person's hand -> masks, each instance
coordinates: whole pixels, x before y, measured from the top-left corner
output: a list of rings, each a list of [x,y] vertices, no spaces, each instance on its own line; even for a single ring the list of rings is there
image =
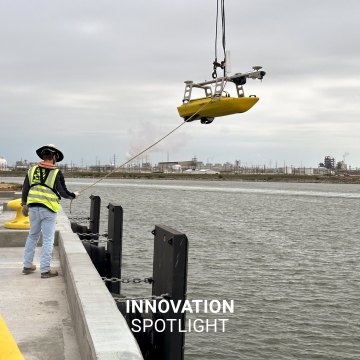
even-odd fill
[[[80,192],[76,191],[74,193],[75,196],[74,199],[78,198],[80,196]]]
[[[22,213],[25,217],[29,217],[28,216],[29,209],[27,205],[22,205]]]

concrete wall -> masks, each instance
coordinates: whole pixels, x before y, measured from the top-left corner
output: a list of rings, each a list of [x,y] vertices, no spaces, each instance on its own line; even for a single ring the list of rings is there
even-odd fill
[[[110,293],[94,267],[82,243],[77,236],[72,232],[69,220],[62,211],[58,216],[58,243],[61,263],[66,284],[69,304],[71,310],[82,359],[91,359],[108,360],[112,359],[131,360],[143,360],[141,352],[125,320],[119,311]]]

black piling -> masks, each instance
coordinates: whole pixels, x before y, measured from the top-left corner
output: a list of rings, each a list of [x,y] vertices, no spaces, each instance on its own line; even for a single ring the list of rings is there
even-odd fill
[[[183,304],[186,298],[187,276],[188,240],[186,235],[164,225],[156,225],[153,232],[154,236],[153,280],[152,291],[152,295],[158,297],[166,294],[165,298],[174,301],[176,305],[180,300]],[[174,313],[171,309],[166,313],[158,312],[154,313],[153,318],[154,323],[160,318],[168,324],[164,332],[153,332],[153,341],[155,356],[156,359],[167,360],[184,360],[185,326],[185,313],[180,312]],[[167,318],[175,324],[173,329],[170,328]]]
[[[90,195],[92,196],[88,197],[91,199],[90,207],[89,228],[85,225],[78,224],[77,222],[71,222],[71,227],[73,231],[78,234],[81,240],[98,240],[99,236],[98,237],[100,222],[100,208],[101,200],[99,196]],[[96,244],[98,243],[93,243]]]
[[[115,298],[124,299],[117,302],[117,306],[126,319],[130,328],[132,328],[132,321],[152,318],[153,324],[159,321],[166,325],[162,331],[157,331],[156,326],[143,331],[133,333],[138,342],[145,360],[184,360],[185,328],[185,312],[179,311],[175,313],[172,306],[168,307],[170,311],[159,311],[149,314],[126,312],[126,297],[117,297],[120,293],[123,231],[123,208],[119,205],[108,204],[108,236],[106,249],[102,246],[97,246],[98,242],[91,243],[87,242],[87,234],[78,235],[84,241],[84,245],[94,265],[101,276],[112,280],[106,281],[106,285]],[[156,225],[153,232],[154,238],[154,246],[152,288],[152,295],[151,299],[157,301],[158,307],[161,303],[173,301],[176,307],[181,309],[186,299],[188,252],[188,240],[186,235],[164,225]],[[88,233],[89,239],[98,240],[99,236],[101,197],[91,195],[90,226],[86,231],[78,224],[72,222],[73,232]],[[180,307],[176,306],[181,302]]]
[[[100,212],[101,198],[98,196],[91,195],[90,197],[91,201],[90,208],[90,212],[89,229],[92,234],[99,234],[100,222]],[[96,240],[99,239],[97,235]]]
[[[121,268],[122,248],[123,226],[123,210],[121,206],[109,203],[108,207],[108,236],[107,249],[108,271],[107,277],[111,278],[121,278]],[[108,282],[107,286],[110,292],[116,294],[120,294],[120,282]]]

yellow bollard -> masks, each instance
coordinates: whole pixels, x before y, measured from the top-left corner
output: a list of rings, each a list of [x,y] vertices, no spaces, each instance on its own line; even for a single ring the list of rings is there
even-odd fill
[[[24,358],[20,351],[5,322],[1,315],[0,316],[0,359],[13,360],[24,360]]]
[[[16,211],[16,215],[14,219],[5,223],[4,226],[5,228],[14,229],[28,229],[30,228],[29,217],[25,217],[22,213],[21,199],[20,198],[18,199],[12,200],[7,203],[7,207],[11,209],[15,209]]]

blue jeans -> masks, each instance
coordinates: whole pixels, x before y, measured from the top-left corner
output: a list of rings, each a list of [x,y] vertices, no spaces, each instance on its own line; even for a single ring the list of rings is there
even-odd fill
[[[55,232],[56,220],[57,214],[43,207],[39,207],[29,207],[30,230],[26,241],[24,253],[24,267],[29,268],[33,265],[33,260],[36,246],[39,239],[40,232],[42,232],[43,240],[40,263],[40,273],[48,272],[50,270]]]

